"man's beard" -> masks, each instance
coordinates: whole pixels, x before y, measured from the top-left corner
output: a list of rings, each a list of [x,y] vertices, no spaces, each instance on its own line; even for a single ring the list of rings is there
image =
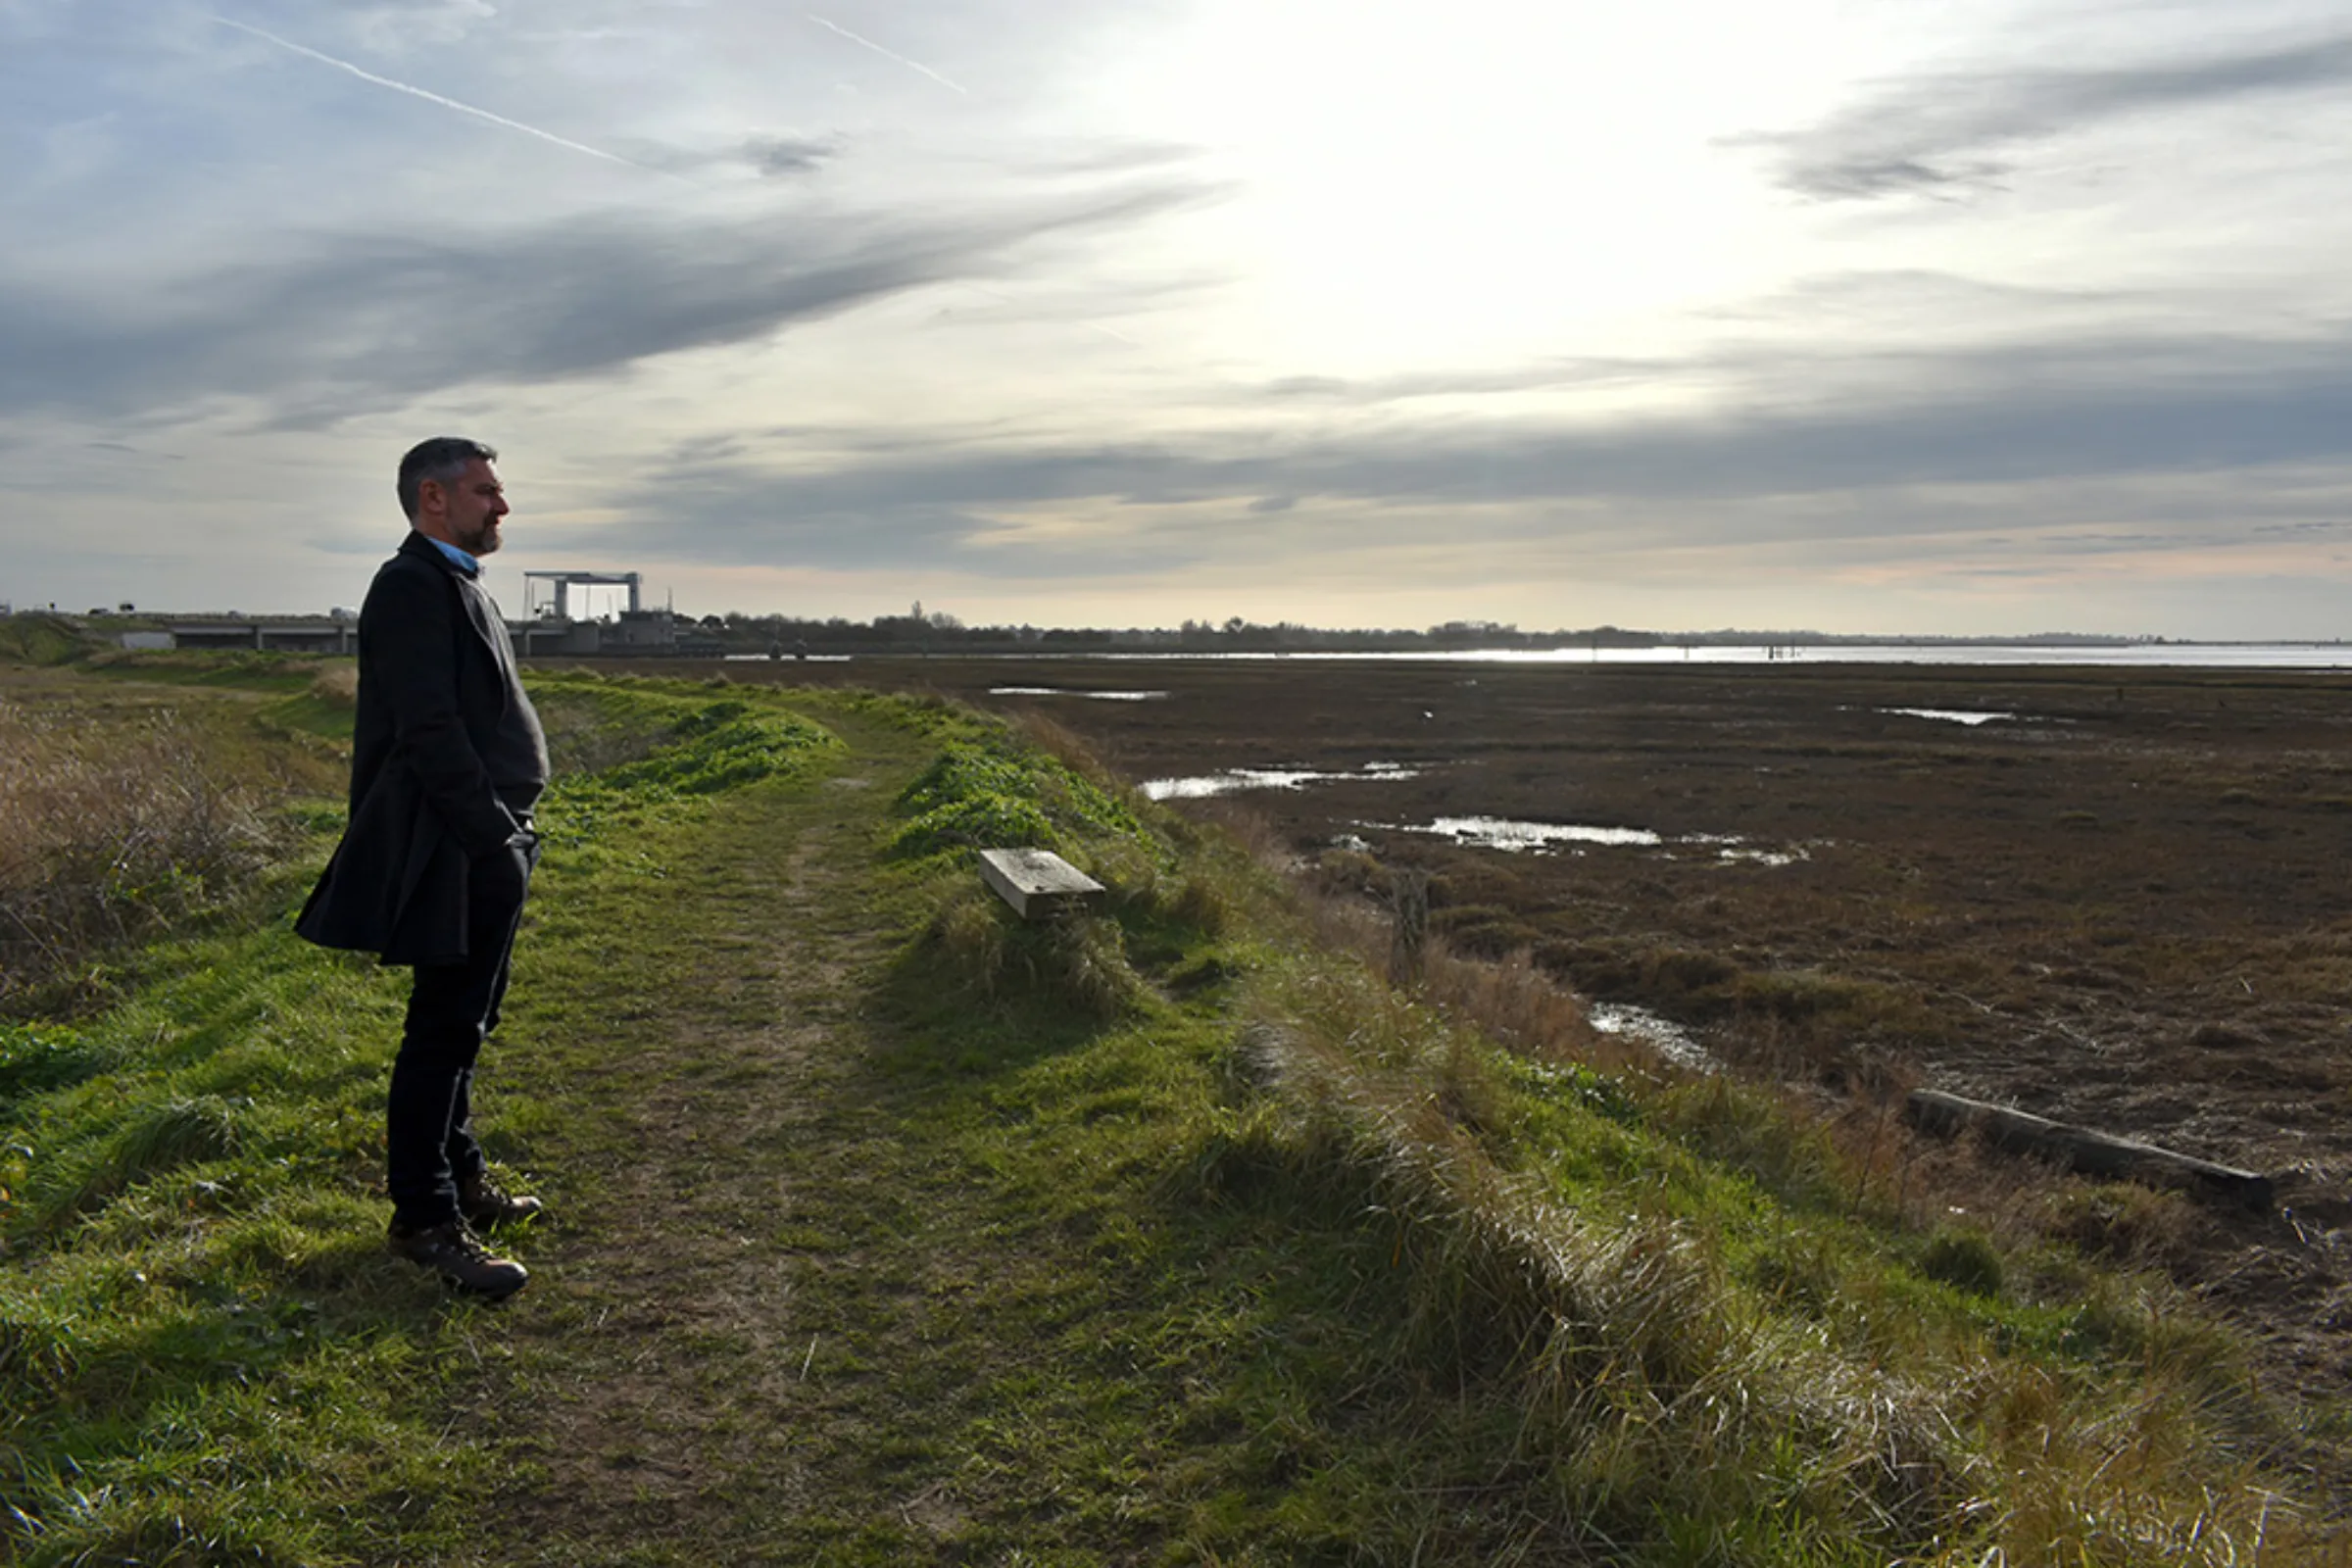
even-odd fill
[[[493,519],[485,522],[479,529],[470,534],[460,534],[457,540],[458,547],[467,554],[478,558],[494,553],[498,550],[503,542],[497,521]]]

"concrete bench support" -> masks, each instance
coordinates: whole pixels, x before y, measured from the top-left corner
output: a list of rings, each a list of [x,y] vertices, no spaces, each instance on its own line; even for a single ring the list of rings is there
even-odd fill
[[[978,857],[983,881],[1024,920],[1047,919],[1072,910],[1099,906],[1106,896],[1106,889],[1049,851],[1022,848],[981,850]]]
[[[1907,1096],[1906,1118],[1924,1130],[1948,1137],[1975,1132],[1999,1149],[2043,1159],[2087,1175],[2174,1186],[2266,1212],[2274,1201],[2274,1183],[2268,1177],[2123,1138],[2052,1121],[2022,1111],[1936,1091],[1919,1090]]]

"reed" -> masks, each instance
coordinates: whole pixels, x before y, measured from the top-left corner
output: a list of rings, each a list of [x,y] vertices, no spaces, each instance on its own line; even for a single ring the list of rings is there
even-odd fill
[[[71,711],[44,713],[0,701],[0,1010],[14,1009],[53,988],[91,984],[90,970],[105,955],[231,899],[274,857],[284,835],[268,814],[270,789],[230,775],[204,733],[168,710],[103,723]]]

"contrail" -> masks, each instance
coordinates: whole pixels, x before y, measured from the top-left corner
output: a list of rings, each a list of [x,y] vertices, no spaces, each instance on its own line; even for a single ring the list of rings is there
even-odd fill
[[[932,69],[850,30],[822,17],[807,14],[808,21],[920,74],[960,94],[968,96],[967,89]]]
[[[370,72],[351,63],[305,46],[251,24],[215,14],[211,20],[307,58],[343,71],[370,83],[395,90],[601,160],[653,172],[662,172],[645,165],[559,135]]]

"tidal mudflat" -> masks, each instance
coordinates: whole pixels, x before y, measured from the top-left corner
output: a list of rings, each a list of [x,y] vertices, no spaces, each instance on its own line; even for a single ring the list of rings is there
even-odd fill
[[[1433,925],[1459,948],[1497,956],[1520,949],[1589,998],[1670,1019],[1715,1059],[1840,1096],[1913,1084],[1975,1096],[2280,1177],[2280,1213],[2202,1213],[2153,1234],[2085,1235],[2090,1244],[2141,1250],[2260,1327],[2296,1376],[2352,1389],[2352,678],[2343,672],[1828,664],[1615,666],[991,659],[727,666],[728,676],[926,687],[1003,709],[1035,708],[1080,736],[1134,781],[1312,774],[1225,792],[1198,808],[1255,810],[1304,858],[1376,892],[1396,867],[1429,873]],[[1078,693],[1141,688],[1167,693],[1149,702],[1088,700]]]

